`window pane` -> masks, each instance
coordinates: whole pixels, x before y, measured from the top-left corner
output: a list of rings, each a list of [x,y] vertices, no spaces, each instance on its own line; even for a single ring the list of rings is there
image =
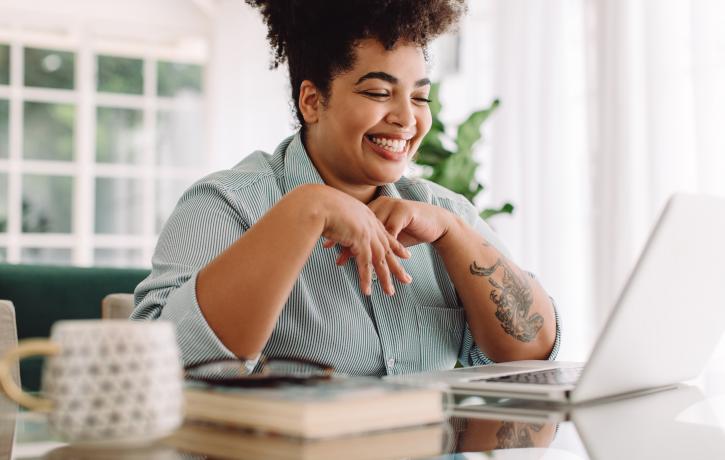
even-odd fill
[[[96,155],[96,160],[101,163],[138,163],[141,158],[144,138],[142,116],[141,110],[101,107],[97,107]]]
[[[72,197],[73,181],[72,177],[25,174],[22,179],[22,231],[26,233],[71,233],[72,219]]]
[[[67,89],[74,89],[74,68],[75,54],[71,52],[43,49],[31,48],[24,48],[24,78],[25,86]]]
[[[7,174],[3,173],[0,173],[0,233],[7,231],[7,209],[8,204],[7,199],[9,191],[8,190],[8,183]]]
[[[0,44],[0,85],[9,85],[10,67],[10,49],[9,45]]]
[[[9,101],[0,99],[0,158],[7,158],[9,155]]]
[[[127,249],[105,248],[96,248],[94,251],[94,265],[102,267],[143,267],[149,265],[143,261],[142,252],[140,249]]]
[[[183,110],[167,111],[160,111],[157,115],[157,132],[156,159],[157,165],[180,166],[195,166],[203,163],[203,137],[201,110],[193,104]]]
[[[200,94],[202,87],[202,67],[199,65],[159,61],[157,64],[157,95],[165,97],[172,97],[183,92]]]
[[[183,180],[177,179],[171,179],[167,180],[160,180],[156,183],[155,222],[156,233],[159,233],[168,218],[175,207],[179,199],[185,190],[193,183],[194,179]]]
[[[57,265],[70,265],[71,261],[71,249],[67,248],[22,248],[21,253],[21,263],[32,264]]]
[[[73,161],[75,107],[73,105],[33,102],[24,102],[24,141],[23,154],[24,158],[31,159],[66,161]]]
[[[137,179],[115,178],[104,178],[98,177],[96,181],[95,220],[95,232],[101,234],[142,234],[142,213],[143,193],[141,180]]]
[[[98,78],[97,87],[98,91],[115,93],[138,94],[143,94],[143,60],[99,55],[97,59],[98,67]]]

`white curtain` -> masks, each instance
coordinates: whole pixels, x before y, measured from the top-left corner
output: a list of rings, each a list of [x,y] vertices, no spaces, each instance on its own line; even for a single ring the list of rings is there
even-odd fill
[[[608,0],[596,3],[596,11],[600,25],[597,33],[598,65],[598,136],[593,148],[596,177],[594,191],[596,215],[596,275],[598,279],[596,297],[600,305],[611,302],[615,290],[623,281],[657,214],[671,193],[677,191],[701,192],[725,195],[725,51],[725,3],[718,0]]]
[[[447,113],[452,119],[496,96],[502,100],[501,109],[488,126],[486,143],[480,155],[484,163],[482,174],[490,190],[483,200],[494,205],[508,199],[517,206],[515,216],[495,218],[492,222],[521,264],[538,274],[559,305],[565,332],[561,359],[585,359],[595,337],[630,270],[662,205],[673,191],[688,191],[725,195],[725,1],[710,0],[472,0],[471,13],[462,30],[462,67],[459,74],[448,79],[458,89],[443,91],[450,101],[465,100]]]

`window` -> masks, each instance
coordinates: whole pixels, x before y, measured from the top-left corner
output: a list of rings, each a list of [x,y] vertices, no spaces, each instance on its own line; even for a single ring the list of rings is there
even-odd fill
[[[203,59],[139,48],[134,53],[116,45],[107,49],[80,42],[11,37],[0,41],[0,262],[118,266],[148,266],[158,233],[182,192],[210,166],[210,159],[204,154],[205,130],[203,119]]]

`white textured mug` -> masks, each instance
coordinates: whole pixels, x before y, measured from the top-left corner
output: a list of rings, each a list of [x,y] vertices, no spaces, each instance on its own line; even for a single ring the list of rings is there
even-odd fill
[[[21,341],[17,348],[7,352],[0,362],[0,384],[10,398],[29,409],[49,412],[49,425],[58,435],[71,442],[94,443],[143,443],[165,436],[177,428],[183,419],[182,369],[173,325],[164,321],[141,322],[122,320],[74,320],[57,322],[52,326],[50,339],[30,339]],[[48,355],[42,373],[42,398],[25,393],[13,381],[10,371],[15,360],[34,355]]]

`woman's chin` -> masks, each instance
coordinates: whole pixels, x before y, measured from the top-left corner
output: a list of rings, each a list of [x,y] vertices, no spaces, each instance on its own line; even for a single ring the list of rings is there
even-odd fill
[[[405,171],[405,168],[386,168],[386,170],[380,170],[372,172],[368,177],[372,179],[376,185],[380,185],[393,183],[397,182],[401,178]]]

